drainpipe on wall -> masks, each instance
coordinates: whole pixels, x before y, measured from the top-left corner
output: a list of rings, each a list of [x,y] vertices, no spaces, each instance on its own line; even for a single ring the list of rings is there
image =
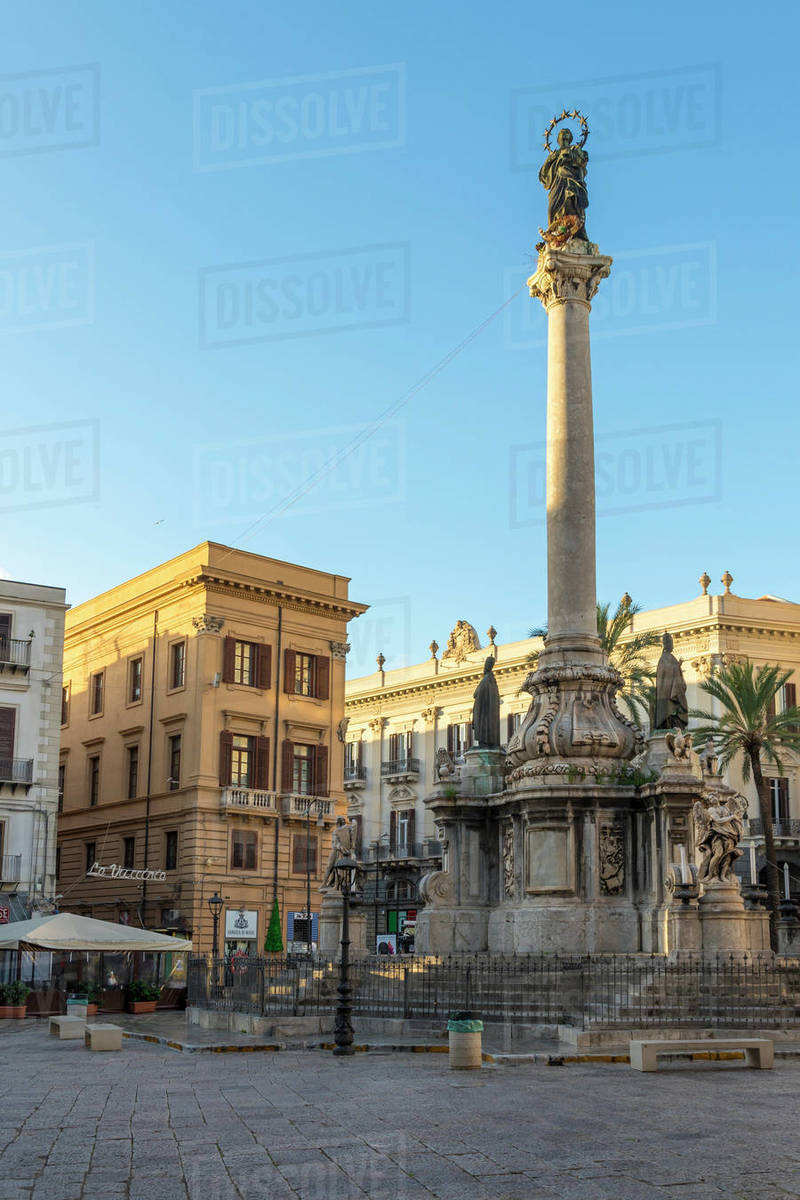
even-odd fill
[[[158,628],[158,609],[154,613],[150,698],[147,773],[147,789],[145,809],[144,870],[148,868],[152,765],[154,714],[156,651]],[[147,882],[145,878],[142,883],[139,912],[140,926],[144,928],[144,916],[147,893]]]
[[[282,676],[282,607],[278,605],[278,616],[276,666],[276,688],[274,742],[273,761],[273,790],[277,799],[278,789],[278,762],[280,751],[279,726],[279,719]],[[277,898],[278,888],[279,842],[280,813],[277,813],[275,824],[273,876],[273,906]]]

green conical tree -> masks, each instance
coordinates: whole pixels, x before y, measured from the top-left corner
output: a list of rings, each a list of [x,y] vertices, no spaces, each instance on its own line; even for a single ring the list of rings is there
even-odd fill
[[[283,948],[280,912],[277,897],[274,902],[269,924],[264,945],[264,951],[267,953],[283,953]]]
[[[748,660],[723,667],[701,685],[702,689],[719,704],[719,714],[698,709],[690,710],[690,716],[702,722],[691,730],[696,745],[708,738],[712,739],[722,768],[737,758],[741,758],[742,776],[746,783],[752,775],[757,791],[766,860],[767,889],[770,914],[770,935],[772,950],[778,950],[778,922],[780,918],[780,896],[769,789],[762,772],[762,763],[774,764],[780,775],[784,773],[781,756],[785,749],[800,754],[800,707],[786,706],[781,713],[776,713],[776,696],[792,675],[791,671],[772,665],[763,665],[757,668]]]

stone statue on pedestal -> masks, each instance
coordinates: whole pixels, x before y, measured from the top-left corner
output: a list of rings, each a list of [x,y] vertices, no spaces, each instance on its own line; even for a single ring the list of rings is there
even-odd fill
[[[474,704],[472,720],[474,739],[479,748],[498,749],[500,745],[500,702],[498,686],[493,674],[494,666],[494,656],[488,656],[485,661],[483,677],[474,694]]]
[[[652,715],[652,726],[653,730],[678,728],[686,729],[688,722],[688,711],[686,687],[680,663],[673,653],[673,637],[668,633],[664,633],[662,640],[663,650],[657,666],[655,703]]]
[[[319,891],[336,886],[336,877],[335,870],[336,864],[340,859],[348,857],[355,858],[358,829],[357,821],[353,820],[349,824],[340,815],[332,832],[332,838],[331,849],[326,867],[325,877]]]
[[[547,230],[540,230],[546,244],[551,247],[562,247],[573,238],[588,242],[585,226],[585,214],[589,204],[586,182],[588,155],[583,147],[588,135],[588,125],[577,109],[570,112],[564,110],[558,117],[554,117],[545,134],[545,147],[549,153],[539,172],[539,180],[549,193]],[[580,143],[574,144],[572,131],[566,127],[560,129],[557,137],[558,149],[552,150],[549,139],[554,126],[569,118],[576,119],[581,123]]]
[[[698,847],[703,855],[697,877],[699,882],[727,881],[733,879],[733,864],[743,854],[738,846],[743,834],[743,817],[747,810],[747,804],[743,797],[734,792],[727,794],[720,791],[710,793],[693,805],[693,816],[698,836]]]

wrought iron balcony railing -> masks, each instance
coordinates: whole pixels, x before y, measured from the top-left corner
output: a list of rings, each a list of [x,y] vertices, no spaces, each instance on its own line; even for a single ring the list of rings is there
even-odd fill
[[[0,671],[6,670],[26,672],[30,669],[31,647],[31,639],[23,640],[0,636]]]
[[[9,758],[1,757],[0,762],[0,784],[31,785],[33,780],[33,759]]]
[[[21,878],[21,869],[22,855],[2,855],[0,858],[0,882],[4,884],[19,883]]]
[[[414,774],[419,775],[420,771],[420,759],[412,757],[406,757],[408,758],[385,761],[381,763],[381,773],[383,777],[388,777],[400,775],[409,775]]]
[[[800,819],[787,819],[773,820],[772,825],[773,837],[778,838],[791,838],[800,839]],[[762,821],[758,818],[748,820],[748,831],[750,836],[755,838],[763,836],[763,828]]]
[[[440,842],[434,839],[428,839],[422,842],[395,843],[383,842],[378,844],[374,843],[364,847],[360,856],[361,860],[365,862],[386,861],[401,859],[415,859],[438,858],[442,856],[442,847]]]
[[[344,771],[344,783],[365,783],[367,779],[367,768],[359,764],[345,766]]]

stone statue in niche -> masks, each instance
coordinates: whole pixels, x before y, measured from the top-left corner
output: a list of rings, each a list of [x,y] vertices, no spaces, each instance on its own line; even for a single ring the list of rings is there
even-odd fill
[[[618,895],[623,893],[625,888],[625,868],[624,831],[621,826],[613,825],[601,826],[599,841],[599,880],[601,893],[605,895]]]
[[[474,694],[474,703],[472,719],[473,733],[476,744],[481,748],[498,749],[500,745],[500,701],[498,685],[494,676],[494,656],[488,656],[485,661],[483,677]]]
[[[502,855],[503,883],[504,893],[507,898],[514,899],[515,891],[514,846],[513,837],[513,826],[509,824],[503,828]]]
[[[652,728],[656,730],[677,728],[686,729],[688,722],[688,711],[686,686],[682,671],[681,664],[672,652],[674,643],[671,635],[665,631],[662,640],[662,652],[657,666],[654,710],[652,714]]]
[[[744,852],[737,846],[743,835],[743,818],[747,810],[747,801],[738,793],[712,790],[694,804],[692,812],[697,834],[697,843],[702,855],[697,877],[699,882],[729,881],[734,878],[733,867],[736,861]]]

